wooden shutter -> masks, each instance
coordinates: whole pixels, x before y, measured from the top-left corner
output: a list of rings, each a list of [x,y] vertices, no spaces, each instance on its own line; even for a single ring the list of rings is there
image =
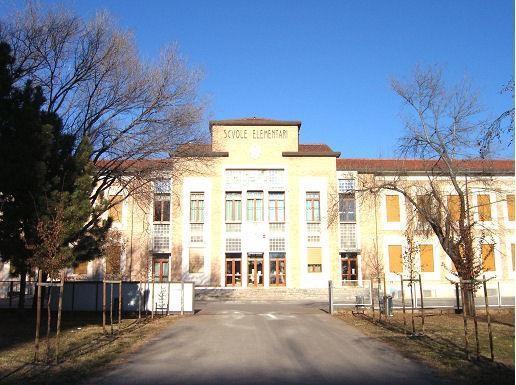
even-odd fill
[[[86,275],[87,274],[87,270],[88,262],[86,261],[82,262],[79,262],[74,268],[74,274]]]
[[[484,271],[495,271],[496,269],[495,265],[494,250],[494,244],[482,244],[481,246],[482,262],[482,266]]]
[[[113,220],[115,222],[120,222],[122,218],[122,203],[123,197],[119,195],[111,195],[109,201],[110,199],[111,204],[115,204],[109,209],[109,215]]]
[[[106,274],[119,274],[120,272],[121,245],[110,245],[107,249],[105,254],[106,270]]]
[[[489,195],[485,194],[479,194],[478,196],[477,194],[477,199],[479,218],[480,221],[491,221],[491,206],[490,199]]]
[[[202,248],[190,248],[189,253],[189,272],[192,273],[200,273],[204,272],[204,249]]]
[[[514,194],[511,194],[507,195],[507,202],[508,220],[511,221],[515,221],[515,196]]]
[[[388,247],[389,261],[389,271],[392,273],[401,273],[403,270],[402,253],[402,249],[401,245],[389,245]]]
[[[421,271],[424,272],[434,272],[434,264],[433,245],[429,244],[424,244],[426,245],[420,245],[419,247],[420,251]]]
[[[457,195],[449,195],[447,201],[447,207],[452,220],[457,222],[460,218],[460,197]]]
[[[399,222],[400,220],[400,215],[399,196],[397,195],[388,195],[387,194],[386,199],[387,223],[388,222]]]
[[[307,253],[307,264],[312,265],[321,265],[322,263],[321,248],[308,248]]]

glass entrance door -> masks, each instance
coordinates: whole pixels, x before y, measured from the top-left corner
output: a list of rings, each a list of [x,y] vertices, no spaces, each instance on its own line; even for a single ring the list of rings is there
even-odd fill
[[[272,252],[269,253],[270,259],[270,275],[269,273],[270,286],[286,286],[286,262],[285,253]]]
[[[342,281],[354,281],[358,280],[358,276],[357,253],[341,253],[341,271]]]
[[[263,253],[248,253],[248,264],[247,262],[248,270],[248,287],[254,286],[255,287],[263,286],[264,282],[264,275],[263,264],[264,266],[263,257]]]
[[[225,282],[226,286],[242,286],[242,259],[240,253],[226,253],[226,278]]]

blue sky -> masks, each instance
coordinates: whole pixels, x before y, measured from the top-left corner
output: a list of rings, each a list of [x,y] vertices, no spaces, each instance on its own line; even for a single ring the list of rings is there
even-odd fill
[[[401,102],[390,88],[389,79],[393,76],[402,77],[410,74],[416,63],[442,65],[450,82],[469,76],[480,93],[483,106],[493,117],[509,107],[513,101],[509,95],[499,95],[500,88],[514,75],[514,2],[510,0],[476,1],[415,0],[369,1],[168,1],[90,0],[63,2],[87,18],[98,9],[106,9],[116,16],[122,26],[133,30],[142,55],[153,58],[167,42],[177,42],[191,64],[203,68],[205,76],[200,92],[209,99],[207,119],[221,119],[253,116],[302,120],[301,141],[305,143],[325,142],[342,153],[342,157],[392,157],[403,128],[400,118]],[[504,155],[512,156],[512,148]]]

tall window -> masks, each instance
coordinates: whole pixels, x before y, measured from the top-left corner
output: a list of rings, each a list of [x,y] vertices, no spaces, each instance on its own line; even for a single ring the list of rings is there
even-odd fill
[[[121,222],[122,218],[122,212],[123,196],[119,195],[110,195],[109,199],[112,205],[113,206],[109,208],[109,215],[115,223],[116,222]]]
[[[242,209],[241,192],[227,192],[226,195],[225,206],[225,210],[226,222],[241,222],[242,212],[241,214]]]
[[[356,205],[355,198],[353,193],[339,193],[339,214],[340,222],[356,222]]]
[[[154,222],[170,222],[170,196],[167,194],[155,194],[154,199]]]
[[[157,254],[153,259],[153,269],[152,273],[154,281],[159,282],[164,282],[168,281],[169,275],[169,260],[168,255],[164,254]]]
[[[478,195],[477,196],[477,200],[479,219],[481,221],[491,221],[492,218],[491,213],[491,207],[490,196],[487,194],[480,194]]]
[[[400,222],[400,207],[399,196],[397,195],[386,195],[386,206],[387,222]]]
[[[450,216],[453,221],[457,221],[460,219],[461,207],[461,203],[459,195],[448,195],[447,204],[448,211]]]
[[[196,193],[190,193],[190,223],[204,223],[204,193]]]
[[[259,221],[263,221],[263,191],[248,191],[247,194],[247,220],[255,222]]]
[[[306,218],[307,222],[320,222],[320,192],[306,192]]]
[[[269,222],[274,223],[272,222],[281,223],[285,222],[285,196],[284,192],[269,192]]]

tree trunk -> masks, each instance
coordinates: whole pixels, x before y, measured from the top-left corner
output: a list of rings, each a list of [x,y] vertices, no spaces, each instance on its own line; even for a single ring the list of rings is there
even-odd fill
[[[61,326],[62,306],[63,295],[65,279],[65,274],[64,269],[61,273],[61,283],[59,291],[58,310],[57,318],[56,335],[56,344],[55,359],[55,363],[57,364],[59,360],[59,339]]]
[[[19,295],[18,308],[18,309],[23,310],[25,307],[25,301],[26,281],[26,273],[22,272],[20,275]]]
[[[35,344],[34,361],[38,361],[39,345],[40,324],[41,322],[41,295],[42,289],[41,285],[42,281],[42,273],[40,269],[38,272],[38,283],[36,287],[37,295],[35,296],[36,300],[36,321],[35,340]]]
[[[468,284],[462,284],[461,287],[463,291],[464,294],[463,299],[464,297],[463,310],[467,316],[472,316],[475,314],[474,295],[474,291],[472,285]]]

